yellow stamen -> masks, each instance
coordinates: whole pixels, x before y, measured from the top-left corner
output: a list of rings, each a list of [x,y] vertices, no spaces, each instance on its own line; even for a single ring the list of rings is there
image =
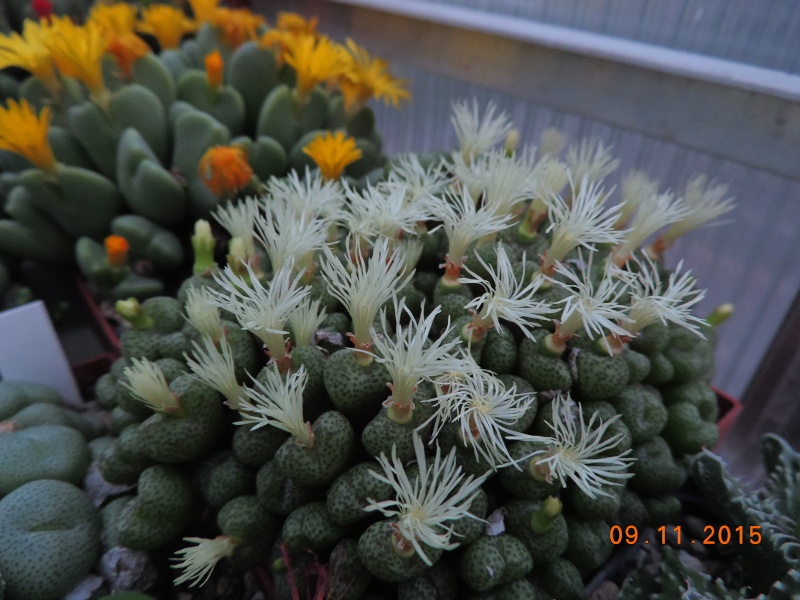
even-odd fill
[[[213,88],[218,88],[222,85],[223,79],[223,73],[224,63],[220,53],[216,50],[215,50],[206,56],[204,60],[208,83]]]
[[[248,163],[244,150],[238,146],[216,146],[206,151],[199,162],[199,174],[208,188],[217,196],[232,196],[246,186],[251,180],[253,173],[252,169]]]
[[[318,136],[303,148],[303,152],[314,160],[325,179],[334,180],[338,178],[346,167],[362,157],[362,152],[356,145],[355,139],[351,137],[345,138],[344,132],[340,131],[333,133],[329,131]]]
[[[345,53],[348,62],[347,69],[340,83],[340,89],[344,98],[346,112],[351,113],[358,111],[371,97],[380,100],[385,104],[399,107],[402,101],[410,99],[410,94],[406,88],[407,81],[394,78],[388,71],[388,62],[379,58],[372,58],[364,48],[357,45],[353,40],[348,38],[346,42],[349,53]]]
[[[9,99],[7,108],[0,107],[0,149],[5,149],[23,156],[39,168],[50,173],[56,172],[56,161],[47,136],[52,114],[50,108],[46,106],[38,115],[24,98],[18,105],[13,99]]]
[[[157,40],[162,49],[173,49],[178,47],[184,35],[196,31],[197,27],[196,22],[186,17],[183,11],[173,6],[160,4],[150,6],[142,11],[142,16],[137,28],[139,32],[146,33],[154,36]]]
[[[124,237],[117,235],[112,235],[105,238],[104,243],[108,263],[113,267],[123,267],[127,262],[127,255],[129,248],[129,243]]]

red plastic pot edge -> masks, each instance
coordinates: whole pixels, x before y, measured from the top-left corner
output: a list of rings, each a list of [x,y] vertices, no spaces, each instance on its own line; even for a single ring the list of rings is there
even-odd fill
[[[738,416],[742,409],[742,405],[737,399],[713,386],[710,387],[716,396],[719,408],[719,416],[718,423],[719,435],[717,444],[715,448],[719,447]]]

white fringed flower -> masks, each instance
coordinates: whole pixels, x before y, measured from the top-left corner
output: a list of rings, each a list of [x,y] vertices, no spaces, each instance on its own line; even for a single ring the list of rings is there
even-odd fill
[[[131,358],[132,366],[123,369],[123,376],[127,381],[122,381],[123,386],[137,399],[148,405],[156,412],[168,413],[178,411],[180,407],[178,399],[170,389],[160,368],[147,359]]]
[[[669,192],[652,196],[647,199],[643,199],[628,226],[624,238],[613,250],[613,259],[621,266],[648,238],[661,229],[684,218],[688,212],[682,201]]]
[[[472,475],[466,477],[456,460],[455,447],[444,459],[438,444],[432,466],[426,459],[424,445],[415,432],[413,440],[419,473],[413,481],[408,477],[403,464],[397,457],[396,446],[393,445],[391,461],[383,453],[377,459],[384,473],[370,471],[372,476],[392,487],[396,495],[396,499],[377,502],[369,498],[365,511],[378,511],[385,516],[397,518],[396,531],[404,544],[410,544],[422,560],[429,566],[433,564],[424,551],[422,545],[451,551],[460,545],[451,538],[458,535],[448,523],[467,517],[481,520],[468,511],[478,494],[480,487],[489,473],[475,479]]]
[[[449,192],[440,204],[438,212],[442,221],[442,226],[448,238],[449,244],[446,264],[451,273],[446,272],[445,276],[457,280],[469,246],[480,238],[502,231],[510,224],[511,215],[495,215],[492,211],[485,207],[477,209],[469,191],[463,186],[459,192]]]
[[[345,201],[343,191],[338,180],[328,180],[323,178],[319,170],[310,171],[307,167],[303,179],[295,170],[283,177],[271,177],[267,185],[268,194],[271,198],[270,202],[284,202],[309,221],[319,218],[328,221],[336,219]]]
[[[416,233],[417,223],[433,218],[426,202],[417,202],[411,203],[407,201],[408,193],[407,187],[401,184],[392,186],[368,187],[363,192],[347,187],[346,194],[348,201],[347,208],[341,214],[342,223],[353,235],[370,241],[378,237],[384,237],[394,240],[405,234],[410,235]]]
[[[229,406],[235,410],[239,409],[239,401],[244,392],[235,375],[235,369],[230,345],[226,337],[221,337],[216,345],[210,336],[203,336],[203,345],[192,341],[193,351],[191,356],[184,353],[185,362],[192,372],[193,378],[207,385],[224,396]]]
[[[528,338],[534,339],[532,330],[540,325],[536,322],[547,320],[555,310],[549,304],[535,299],[536,294],[544,280],[540,275],[525,285],[525,259],[523,255],[522,271],[518,280],[515,274],[510,260],[503,245],[499,244],[496,251],[497,267],[488,264],[476,253],[478,260],[489,274],[491,281],[488,281],[465,266],[465,270],[472,277],[461,277],[458,282],[479,285],[485,292],[468,303],[464,308],[476,310],[480,309],[475,316],[474,323],[485,329],[492,326],[499,329],[501,319],[516,324]]]
[[[444,192],[451,180],[446,164],[442,159],[432,163],[426,168],[421,165],[417,154],[410,153],[400,155],[392,160],[390,170],[385,181],[378,183],[378,187],[385,190],[391,190],[396,187],[403,187],[406,194],[406,203],[413,204],[420,202],[428,202],[433,198],[440,195]]]
[[[547,201],[554,196],[558,196],[569,182],[569,172],[565,163],[549,155],[545,155],[543,158],[536,162],[531,173],[531,182],[534,192],[534,197]]]
[[[313,267],[315,254],[326,243],[328,223],[320,219],[307,217],[305,213],[298,213],[288,202],[273,201],[263,215],[259,215],[255,221],[256,237],[265,249],[269,258],[273,271],[278,271],[291,261],[293,266],[300,270]]]
[[[224,227],[231,237],[236,237],[242,240],[245,252],[248,258],[256,257],[256,250],[254,242],[254,229],[255,221],[260,209],[259,201],[252,196],[234,203],[234,201],[217,207],[213,214],[218,223]]]
[[[539,152],[541,156],[550,156],[554,158],[559,156],[567,145],[567,135],[563,132],[556,128],[547,128],[541,132],[539,139]]]
[[[584,139],[578,145],[572,144],[568,149],[566,157],[566,162],[572,174],[574,180],[583,188],[587,183],[595,183],[599,182],[619,167],[620,160],[612,157],[611,148],[607,147],[598,139]]]
[[[191,587],[205,585],[217,563],[224,558],[232,556],[237,546],[235,540],[229,536],[219,536],[214,539],[208,539],[192,537],[182,538],[187,542],[194,545],[176,551],[176,557],[172,559],[175,563],[171,568],[180,569],[185,572],[174,580],[174,585],[180,585],[188,582]]]
[[[628,285],[628,278],[614,276],[619,270],[609,260],[604,275],[596,289],[591,279],[591,256],[589,262],[578,273],[563,263],[556,263],[555,272],[567,281],[550,280],[566,289],[571,295],[558,303],[563,303],[563,307],[555,335],[565,341],[583,327],[590,339],[603,337],[608,333],[616,335],[625,335],[626,331],[619,323],[629,322],[630,318],[626,314],[626,307],[619,302]]]
[[[551,235],[550,247],[546,251],[541,270],[545,275],[550,275],[556,262],[562,261],[571,250],[578,247],[583,247],[593,252],[595,248],[594,244],[617,244],[622,238],[624,234],[613,227],[619,216],[620,204],[608,208],[603,205],[602,200],[605,193],[598,183],[583,179],[578,191],[573,181],[573,201],[569,204],[559,197],[553,197],[547,206],[551,223],[547,230]]]
[[[304,365],[294,372],[282,375],[276,364],[266,367],[265,382],[253,378],[254,388],[245,388],[246,397],[241,400],[239,410],[242,420],[235,423],[237,425],[252,425],[254,429],[270,425],[291,434],[299,444],[308,448],[313,447],[314,435],[309,422],[303,420],[303,392],[308,379],[308,375]]]
[[[727,186],[710,181],[705,175],[698,175],[688,182],[683,199],[687,210],[687,212],[682,219],[674,223],[661,235],[667,246],[671,244],[678,238],[733,210],[736,206],[732,197],[725,198],[728,191]]]
[[[421,238],[413,236],[403,236],[400,240],[393,243],[393,247],[401,250],[399,256],[403,263],[403,275],[409,275],[413,274],[424,249],[424,243]]]
[[[471,370],[456,378],[449,384],[450,390],[448,394],[436,398],[435,430],[438,431],[445,422],[456,422],[459,427],[459,434],[465,446],[472,447],[476,459],[483,458],[492,469],[515,463],[506,446],[506,439],[517,439],[520,434],[510,428],[526,413],[534,399],[534,395],[525,393],[517,393],[515,384],[508,390],[501,381],[486,370]],[[530,436],[525,439],[541,439]]]
[[[291,328],[296,346],[309,346],[313,344],[315,335],[319,327],[326,317],[327,313],[326,309],[322,307],[319,299],[312,301],[308,295],[289,316],[288,323]]]
[[[201,286],[188,288],[185,308],[187,321],[202,335],[211,337],[216,342],[222,337],[223,333],[220,315],[218,307],[214,304],[214,297],[206,286]]]
[[[268,288],[261,283],[249,265],[244,264],[248,277],[240,277],[228,265],[221,274],[215,274],[215,281],[221,286],[222,291],[212,291],[217,305],[233,314],[242,328],[252,332],[266,345],[273,359],[280,360],[286,356],[284,337],[287,333],[285,326],[289,316],[310,292],[310,288],[299,285],[302,272],[293,278],[292,271],[292,262],[291,258],[275,275]]]
[[[494,214],[500,216],[512,213],[519,204],[531,197],[534,187],[532,176],[534,165],[535,151],[527,148],[522,152],[509,157],[501,150],[493,150],[476,157],[468,164],[461,155],[454,153],[454,169],[457,179],[468,188],[472,197],[476,202],[483,196],[483,204]]]
[[[624,227],[635,211],[646,201],[658,195],[658,184],[645,173],[637,170],[633,170],[626,174],[622,179],[620,187],[620,194],[622,207],[617,225],[620,228]]]
[[[551,477],[560,481],[564,488],[567,484],[567,480],[571,480],[580,489],[591,498],[601,495],[609,495],[601,487],[605,485],[622,485],[623,480],[631,477],[632,473],[627,472],[629,466],[636,459],[629,457],[630,449],[615,455],[607,455],[617,446],[623,435],[619,433],[612,436],[607,436],[608,428],[621,417],[617,415],[603,422],[597,413],[593,413],[587,424],[581,408],[577,404],[577,417],[574,413],[575,403],[568,397],[558,396],[553,402],[553,421],[549,424],[553,431],[553,439],[543,457],[537,460],[537,466],[549,468]]]
[[[497,108],[493,101],[488,103],[481,118],[477,99],[473,98],[471,105],[465,100],[454,103],[451,121],[454,127],[456,135],[459,141],[459,150],[464,159],[468,163],[476,157],[501,143],[511,129],[512,125],[506,113],[503,112],[495,116]]]
[[[390,387],[392,394],[383,406],[404,405],[413,410],[412,396],[420,381],[433,378],[447,371],[462,368],[462,359],[454,353],[455,348],[460,345],[460,340],[456,338],[450,341],[445,341],[452,329],[450,323],[437,338],[429,340],[436,316],[442,311],[439,305],[426,316],[422,311],[418,320],[406,306],[403,299],[399,303],[394,299],[395,333],[393,337],[373,335],[376,362],[383,363],[391,376]],[[388,330],[385,311],[381,311],[382,330]]]
[[[692,314],[692,308],[705,297],[705,291],[693,288],[696,281],[689,270],[682,274],[683,262],[682,260],[670,275],[665,290],[657,266],[650,259],[637,261],[638,268],[631,279],[630,285],[631,300],[627,315],[631,321],[622,325],[630,334],[635,335],[645,327],[659,321],[665,324],[670,322],[690,330],[703,337],[698,326],[706,322]]]
[[[356,347],[369,350],[372,340],[370,330],[381,307],[411,280],[413,273],[404,273],[404,262],[400,256],[401,250],[397,249],[390,253],[388,239],[382,239],[375,244],[371,257],[367,260],[358,255],[354,258],[348,254],[345,258],[345,262],[340,261],[326,245],[323,249],[324,257],[321,266],[321,271],[327,283],[329,292],[345,306],[353,322],[354,330],[352,338]]]

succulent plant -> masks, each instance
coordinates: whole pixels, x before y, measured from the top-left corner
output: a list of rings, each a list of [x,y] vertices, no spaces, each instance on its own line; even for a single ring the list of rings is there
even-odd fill
[[[0,68],[18,67],[31,75],[19,84],[6,77],[6,106],[0,108],[0,256],[57,263],[74,263],[106,295],[114,299],[153,297],[164,292],[163,279],[184,264],[183,231],[198,218],[207,218],[216,207],[251,194],[261,194],[268,178],[315,165],[331,178],[376,176],[385,162],[373,113],[365,103],[374,97],[396,106],[409,97],[403,82],[392,77],[384,60],[374,59],[352,40],[340,46],[316,31],[316,22],[291,13],[279,14],[275,28],[268,28],[264,18],[247,10],[221,7],[218,0],[192,0],[190,17],[171,3],[140,7],[126,3],[97,3],[79,26],[62,1],[45,18],[25,20],[21,33],[0,34]],[[12,3],[13,21],[18,21],[19,3]]]
[[[98,384],[98,401],[112,412],[120,437],[100,457],[100,470],[111,482],[138,483],[138,491],[118,519],[121,534],[132,522],[144,527],[149,504],[168,495],[157,491],[159,483],[184,490],[168,536],[135,546],[156,551],[184,535],[187,543],[174,559],[180,585],[204,583],[222,559],[243,570],[267,562],[278,597],[291,597],[301,586],[335,598],[357,598],[392,589],[403,598],[452,597],[582,597],[582,575],[604,562],[612,549],[608,534],[611,524],[668,522],[686,473],[680,458],[716,443],[715,413],[707,398],[715,324],[691,314],[703,294],[683,266],[667,271],[660,256],[668,242],[642,247],[660,229],[689,218],[698,227],[723,202],[715,187],[693,208],[639,176],[623,186],[619,203],[601,181],[617,164],[597,141],[571,145],[563,159],[552,131],[542,146],[553,151],[515,150],[507,115],[460,102],[453,115],[460,149],[428,159],[411,154],[391,160],[382,175],[361,189],[325,168],[268,180],[266,197],[240,200],[212,213],[231,235],[226,266],[217,266],[209,223],[198,220],[193,238],[195,273],[182,284],[177,296],[117,303],[131,327],[122,337],[122,357]],[[216,523],[190,521],[207,506],[220,508]]]
[[[780,600],[797,597],[800,592],[800,505],[798,499],[798,486],[800,474],[800,455],[784,440],[775,434],[766,434],[761,440],[761,452],[766,471],[766,480],[760,488],[751,490],[729,474],[722,459],[707,450],[693,457],[690,472],[692,478],[717,515],[734,534],[731,543],[740,560],[731,561],[735,569],[743,571],[745,587],[732,589],[731,584],[720,578],[715,579],[694,569],[669,547],[665,547],[658,577],[640,573],[635,574],[626,581],[620,593],[620,600],[672,598],[705,598],[709,600],[731,600],[745,598],[764,600],[771,599]],[[742,578],[731,577],[735,581]]]

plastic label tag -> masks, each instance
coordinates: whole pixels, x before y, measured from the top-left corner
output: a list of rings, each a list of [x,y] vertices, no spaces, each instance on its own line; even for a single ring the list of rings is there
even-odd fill
[[[83,402],[68,361],[43,302],[35,301],[0,313],[0,379],[27,381],[53,386],[67,403],[76,406],[82,406]]]

